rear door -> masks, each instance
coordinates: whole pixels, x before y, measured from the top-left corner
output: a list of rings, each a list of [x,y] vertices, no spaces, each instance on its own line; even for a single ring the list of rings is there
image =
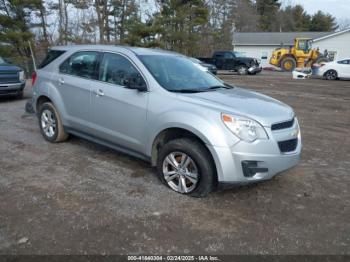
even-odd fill
[[[70,127],[80,130],[88,131],[91,126],[91,88],[94,81],[91,80],[97,80],[97,69],[100,53],[96,51],[80,51],[73,54],[62,63],[59,67],[59,73],[53,77],[53,81],[58,88],[63,101],[67,120]]]
[[[92,108],[94,128],[95,135],[105,140],[108,140],[118,145],[139,153],[144,153],[146,119],[149,92],[141,92],[134,89],[129,89],[125,87],[127,81],[134,81],[146,85],[144,78],[138,69],[128,58],[121,54],[105,52],[100,65],[99,76],[99,82],[92,87]]]

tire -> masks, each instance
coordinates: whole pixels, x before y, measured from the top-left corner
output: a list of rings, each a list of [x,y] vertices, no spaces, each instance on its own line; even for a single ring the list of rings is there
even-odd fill
[[[52,143],[54,143],[61,142],[67,140],[69,135],[65,132],[60,116],[57,110],[54,105],[50,102],[45,102],[40,108],[38,116],[39,121],[39,125],[41,133],[46,140]],[[45,130],[45,124],[47,128]]]
[[[197,141],[187,138],[182,138],[178,139],[174,139],[163,146],[160,151],[158,156],[157,167],[159,179],[170,188],[176,192],[188,195],[194,197],[203,197],[209,194],[214,188],[216,181],[216,172],[211,155],[204,145]],[[174,161],[176,161],[177,167],[177,171],[174,167]],[[179,181],[185,181],[185,186]],[[168,182],[166,179],[167,176]]]
[[[244,65],[239,65],[237,69],[238,76],[239,75],[247,75],[248,73],[248,67]]]
[[[336,71],[334,70],[328,70],[324,75],[325,79],[328,80],[336,80],[338,77],[338,75]]]
[[[283,58],[280,64],[281,69],[284,71],[288,72],[292,72],[296,67],[296,62],[294,58],[290,57],[286,57],[284,58]]]

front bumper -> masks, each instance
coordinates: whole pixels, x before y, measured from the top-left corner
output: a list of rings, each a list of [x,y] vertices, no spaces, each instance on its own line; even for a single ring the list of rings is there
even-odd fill
[[[23,82],[13,83],[0,83],[0,96],[17,95],[22,92],[25,87],[25,81],[21,81]]]
[[[293,167],[297,165],[300,159],[302,144],[300,133],[296,134],[294,130],[299,129],[298,122],[293,127],[277,131],[272,131],[269,128],[265,128],[270,139],[262,140],[258,140],[252,143],[241,141],[231,147],[222,147],[208,146],[208,147],[212,154],[216,165],[219,183],[243,184],[247,184],[270,179],[277,174]],[[279,141],[285,141],[291,139],[297,139],[297,147],[291,151],[286,153],[282,153],[278,144]],[[250,168],[247,173],[247,167]]]

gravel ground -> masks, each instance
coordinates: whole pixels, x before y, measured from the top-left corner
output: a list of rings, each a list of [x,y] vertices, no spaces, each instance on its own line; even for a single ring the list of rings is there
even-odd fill
[[[296,111],[301,127],[304,145],[301,164],[267,182],[213,193],[204,199],[194,199],[170,191],[159,182],[153,169],[147,163],[75,137],[64,143],[50,144],[41,137],[36,117],[24,113],[24,105],[31,92],[28,84],[24,100],[0,99],[0,254],[205,254],[350,254],[350,140],[349,136],[350,122],[350,81],[292,80],[289,74],[267,72],[254,76],[220,75],[228,82],[267,94],[291,105]]]

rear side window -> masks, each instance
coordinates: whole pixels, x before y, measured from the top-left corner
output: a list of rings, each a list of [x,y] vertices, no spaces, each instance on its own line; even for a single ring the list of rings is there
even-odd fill
[[[61,50],[50,50],[47,54],[43,61],[42,62],[38,67],[38,69],[40,69],[44,67],[49,64],[57,58],[62,55],[65,51]]]
[[[62,63],[59,68],[60,73],[62,73],[77,76],[86,78],[91,79],[97,79],[97,75],[96,68],[98,64],[99,52],[83,51],[83,52],[79,52],[75,53]]]

